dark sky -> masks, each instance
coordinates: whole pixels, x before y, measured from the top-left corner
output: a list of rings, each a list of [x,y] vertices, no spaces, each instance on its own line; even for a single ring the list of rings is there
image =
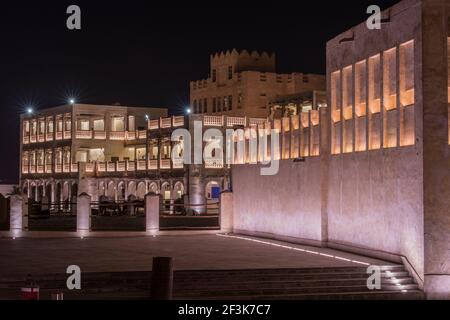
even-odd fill
[[[396,0],[351,0],[331,1],[316,0],[308,4],[304,1],[249,2],[242,0],[238,2],[210,1],[223,6],[219,7],[201,7],[189,0],[187,6],[166,3],[166,7],[155,6],[152,1],[91,1],[87,2],[73,1],[17,1],[13,4],[2,3],[0,10],[0,122],[0,141],[3,153],[0,162],[0,183],[14,182],[18,181],[19,159],[19,115],[30,103],[35,109],[64,104],[69,96],[75,96],[78,102],[108,104],[119,102],[123,105],[168,107],[172,113],[180,112],[188,101],[188,80],[203,79],[208,75],[209,55],[215,52],[234,48],[275,52],[277,56],[277,71],[325,73],[325,47],[326,41],[367,18],[366,9],[371,4],[378,4],[383,9],[397,2]],[[82,13],[82,31],[69,31],[66,27],[66,8],[71,4],[80,5]]]

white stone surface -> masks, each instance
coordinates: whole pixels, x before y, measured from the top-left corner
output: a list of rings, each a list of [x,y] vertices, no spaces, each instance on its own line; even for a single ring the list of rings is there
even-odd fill
[[[158,234],[159,230],[159,214],[160,196],[155,194],[147,194],[145,198],[146,225],[146,232],[151,234],[154,235]]]

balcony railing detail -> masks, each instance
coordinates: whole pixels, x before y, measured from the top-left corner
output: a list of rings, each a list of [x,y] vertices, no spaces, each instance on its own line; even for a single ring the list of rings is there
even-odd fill
[[[138,139],[142,140],[147,138],[147,131],[145,130],[139,130],[137,136],[138,134]]]
[[[71,139],[72,138],[71,135],[71,131],[64,131],[64,136],[63,134],[64,138],[65,139]]]
[[[146,169],[146,160],[138,160],[137,163],[137,170],[140,171],[145,171]]]
[[[76,163],[72,163],[71,166],[71,172],[73,173],[77,173],[78,171],[78,164]]]
[[[160,162],[160,169],[171,169],[171,159],[161,159]]]
[[[106,172],[106,163],[102,162],[98,162],[97,165],[97,171],[100,172]]]
[[[63,138],[63,132],[56,132],[55,136],[55,140],[62,140]]]
[[[160,127],[163,128],[170,128],[172,125],[172,118],[161,118],[160,121]]]
[[[154,130],[159,128],[159,120],[155,119],[153,120],[149,120],[148,123],[148,127],[150,130]]]
[[[136,169],[136,162],[134,161],[127,161],[126,164],[126,171],[130,172],[134,172]]]
[[[37,142],[37,138],[36,135],[32,135],[30,138],[30,143],[36,143]]]
[[[76,132],[76,139],[92,139],[92,131],[88,130],[84,131],[81,130]]]
[[[173,127],[177,127],[184,126],[184,116],[174,116],[173,119]]]
[[[116,168],[116,163],[114,162],[107,162],[107,172],[115,172]]]
[[[46,164],[45,167],[45,173],[52,173],[52,166],[53,168],[52,164]]]
[[[204,116],[203,121],[203,125],[206,126],[223,126],[224,121],[224,117],[222,116]]]
[[[46,141],[53,141],[53,133],[51,132],[47,133],[46,134]]]
[[[93,173],[95,168],[95,163],[86,163],[85,171],[88,173]]]
[[[110,135],[110,140],[119,141],[124,141],[125,139],[125,133],[124,131],[122,132],[110,132],[109,137]]]
[[[41,142],[45,142],[45,135],[43,134],[39,134],[38,137],[38,142],[43,143]]]
[[[246,127],[246,117],[227,117],[227,127],[242,126]]]
[[[94,139],[97,140],[106,140],[106,132],[104,131],[94,131]]]
[[[148,165],[148,169],[151,170],[157,170],[158,168],[158,160],[149,160]]]
[[[55,173],[61,173],[62,171],[62,165],[60,164],[56,164],[55,167]]]
[[[120,161],[122,162],[117,162],[116,165],[116,171],[119,172],[125,172],[126,170],[126,162],[124,161]]]

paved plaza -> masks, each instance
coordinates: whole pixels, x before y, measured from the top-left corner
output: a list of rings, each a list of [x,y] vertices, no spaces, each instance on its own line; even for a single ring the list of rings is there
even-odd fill
[[[116,237],[74,238],[63,237],[53,238],[34,238],[0,239],[0,277],[17,276],[29,274],[43,274],[64,273],[68,265],[79,265],[83,272],[143,271],[151,270],[152,257],[159,256],[169,256],[174,258],[174,270],[229,269],[295,268],[345,266],[361,266],[361,263],[352,262],[352,260],[371,264],[387,264],[383,261],[367,258],[334,250],[296,245],[274,241],[250,238],[226,237],[213,235],[188,235],[145,237]]]

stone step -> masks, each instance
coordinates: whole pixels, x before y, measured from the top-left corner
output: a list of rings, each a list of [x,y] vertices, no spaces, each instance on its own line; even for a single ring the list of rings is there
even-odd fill
[[[423,300],[425,297],[423,292],[418,290],[413,290],[405,293],[403,292],[381,291],[348,292],[330,293],[299,294],[289,294],[250,296],[223,296],[225,295],[204,297],[198,298],[204,300],[278,300]],[[192,300],[192,297],[177,296],[175,299],[184,300]]]
[[[339,286],[305,287],[294,287],[272,288],[255,288],[245,289],[241,288],[209,290],[197,290],[187,291],[180,293],[175,294],[185,297],[194,297],[201,298],[211,296],[265,296],[276,295],[299,294],[331,293],[356,292],[370,292],[366,285],[350,285],[348,286]],[[382,291],[393,292],[400,292],[403,290],[418,290],[418,285],[404,285],[401,290],[396,286],[382,286]]]

